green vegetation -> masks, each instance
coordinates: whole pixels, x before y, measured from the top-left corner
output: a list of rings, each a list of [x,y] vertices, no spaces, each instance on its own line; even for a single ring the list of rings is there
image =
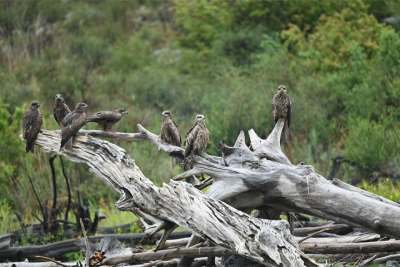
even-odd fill
[[[302,161],[313,165],[324,175],[329,172],[332,158],[339,154],[357,164],[355,168],[343,168],[338,176],[346,180],[355,176],[367,178],[374,172],[389,176],[399,174],[400,152],[400,37],[397,26],[384,23],[385,19],[399,14],[400,6],[396,0],[359,0],[343,1],[293,0],[237,1],[217,0],[123,1],[103,0],[78,1],[16,0],[0,2],[0,159],[0,185],[3,189],[0,198],[0,233],[17,227],[17,215],[25,223],[34,223],[39,212],[28,178],[32,177],[39,195],[44,199],[50,195],[48,155],[41,153],[25,154],[23,144],[18,138],[21,114],[32,99],[41,101],[45,128],[57,129],[51,113],[55,93],[62,93],[70,106],[81,100],[87,102],[91,112],[120,106],[129,108],[129,115],[115,127],[121,131],[135,132],[137,122],[156,132],[159,128],[161,111],[166,108],[173,112],[183,134],[189,129],[195,113],[200,112],[206,115],[211,137],[209,153],[218,153],[216,144],[222,139],[229,144],[233,143],[240,130],[253,128],[263,135],[273,127],[271,112],[271,98],[278,84],[286,84],[293,99],[292,143],[288,153],[294,163]],[[109,219],[101,224],[112,225],[133,221],[133,217],[109,211],[118,196],[80,165],[66,161],[67,173],[71,178],[74,195],[78,184],[86,201],[107,212]],[[178,166],[173,167],[168,156],[157,152],[149,143],[118,143],[128,150],[146,175],[156,183],[161,184],[180,171]],[[363,184],[365,188],[398,200],[397,185],[389,186],[385,182],[379,186]],[[66,188],[57,159],[57,175],[61,205],[66,202]]]

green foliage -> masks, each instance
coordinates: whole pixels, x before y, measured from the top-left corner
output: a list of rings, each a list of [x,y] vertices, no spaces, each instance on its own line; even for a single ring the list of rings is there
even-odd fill
[[[15,216],[12,211],[12,207],[4,200],[0,200],[0,234],[8,233],[12,231],[17,229],[19,225]]]
[[[400,186],[399,182],[395,182],[390,179],[386,178],[388,179],[383,179],[378,183],[371,183],[367,181],[363,181],[359,186],[363,189],[375,194],[382,196],[389,199],[393,201],[399,201],[400,199]]]
[[[376,170],[394,161],[398,155],[400,145],[398,142],[398,138],[400,135],[400,130],[387,125],[372,122],[368,120],[362,119],[360,120],[354,120],[349,124],[353,125],[347,137],[345,146],[346,148],[346,155],[349,159],[362,164],[365,169],[370,170]]]

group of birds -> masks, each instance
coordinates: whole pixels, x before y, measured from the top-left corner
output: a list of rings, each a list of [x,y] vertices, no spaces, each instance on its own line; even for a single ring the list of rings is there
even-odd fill
[[[61,94],[56,94],[53,113],[55,119],[61,129],[61,141],[60,150],[65,146],[72,147],[73,138],[84,125],[89,122],[95,122],[102,127],[104,131],[108,131],[112,130],[112,126],[120,120],[123,116],[127,114],[127,110],[118,108],[110,111],[102,111],[88,115],[87,113],[88,105],[82,102],[77,104],[74,110],[70,110]],[[209,131],[206,126],[205,120],[205,116],[201,114],[197,114],[193,125],[186,135],[184,156],[186,158],[192,155],[200,155],[206,151],[209,139]],[[39,109],[40,105],[37,101],[33,101],[28,109],[24,114],[22,126],[23,130],[23,136],[26,141],[26,152],[34,152],[34,144],[40,132],[43,120]],[[272,104],[274,121],[276,122],[280,119],[284,119],[285,123],[283,132],[286,137],[288,137],[291,113],[291,100],[284,85],[279,85],[276,93],[273,98]],[[160,135],[160,139],[164,142],[176,146],[181,146],[181,136],[177,125],[174,120],[170,111],[163,111]]]
[[[57,94],[55,98],[53,113],[55,120],[61,129],[61,139],[60,150],[65,146],[71,147],[73,139],[81,128],[88,122],[95,122],[102,126],[103,130],[107,131],[111,130],[113,125],[119,121],[128,112],[124,109],[119,108],[109,111],[102,111],[87,115],[88,104],[82,102],[78,103],[72,112],[62,96],[63,95]],[[42,115],[39,110],[40,105],[37,101],[33,101],[24,115],[22,125],[23,136],[26,142],[26,152],[34,152],[34,144],[41,130],[41,127],[43,122]]]

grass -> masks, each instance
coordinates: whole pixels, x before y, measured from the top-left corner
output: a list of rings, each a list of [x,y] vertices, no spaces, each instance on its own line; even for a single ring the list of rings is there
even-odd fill
[[[365,181],[361,182],[358,186],[363,189],[375,194],[382,196],[389,199],[393,201],[397,201],[400,200],[400,183],[396,181],[392,181],[391,179],[387,178],[383,179],[382,179],[377,183],[371,183],[367,181]]]

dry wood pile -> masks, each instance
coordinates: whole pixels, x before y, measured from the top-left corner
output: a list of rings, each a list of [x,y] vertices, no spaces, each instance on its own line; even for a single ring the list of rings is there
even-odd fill
[[[183,159],[184,152],[182,148],[162,142],[159,136],[138,125],[139,133],[125,133],[81,130],[71,149],[59,150],[60,131],[42,130],[35,144],[47,153],[60,155],[72,161],[86,164],[93,173],[122,195],[116,204],[118,208],[134,212],[141,219],[145,229],[146,237],[150,238],[160,231],[164,231],[155,245],[147,250],[135,245],[118,250],[108,248],[92,249],[80,240],[73,244],[73,250],[84,248],[88,253],[84,264],[88,266],[308,266],[316,266],[330,261],[355,262],[358,267],[399,258],[400,242],[395,239],[400,237],[400,209],[399,204],[347,184],[337,179],[331,181],[316,172],[312,166],[303,163],[293,164],[281,149],[280,140],[285,121],[280,118],[267,139],[261,139],[253,130],[249,130],[250,146],[246,145],[245,133],[241,131],[233,147],[220,143],[221,156],[204,154],[191,157],[191,168],[160,187],[155,186],[144,174],[124,149],[103,138],[108,138],[129,141],[149,141],[160,151],[166,152],[172,157]],[[4,263],[0,266],[80,266],[75,263],[62,263],[41,259],[42,263],[23,262]],[[25,256],[23,248],[9,248],[0,252],[0,258],[4,260],[9,255],[22,255],[37,261],[32,254]],[[169,239],[178,226],[183,227],[192,233],[189,238]],[[198,186],[182,181],[194,177],[206,176],[212,178]],[[280,214],[287,214],[290,224],[284,220],[279,220]],[[58,250],[50,244],[46,247],[50,252]],[[58,253],[42,253],[53,258]],[[206,193],[196,189],[208,187]]]

